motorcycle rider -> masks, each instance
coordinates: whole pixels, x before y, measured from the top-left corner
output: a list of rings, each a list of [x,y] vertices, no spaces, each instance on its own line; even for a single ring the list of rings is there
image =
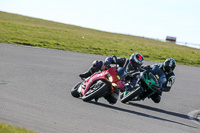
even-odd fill
[[[151,98],[155,103],[159,103],[161,100],[162,93],[163,91],[165,92],[169,92],[171,88],[175,81],[175,75],[173,71],[175,69],[176,65],[176,61],[172,58],[169,58],[165,60],[164,63],[154,64],[156,65],[150,65],[142,66],[141,69],[145,69],[146,70],[151,69],[155,66],[157,66],[165,73],[167,81],[163,86],[161,90],[162,91],[157,92],[151,96]]]
[[[128,76],[127,75],[126,80],[129,80],[131,82],[131,86],[126,86],[125,85],[124,90],[128,90],[133,89],[136,85],[137,81],[139,77],[137,75],[141,74],[140,73],[140,68],[143,63],[143,59],[144,60],[142,55],[138,53],[133,53],[130,57],[129,59],[122,57],[117,58],[117,62],[116,62],[119,66],[120,67],[125,67],[128,72],[134,72],[135,74],[136,75],[132,77]],[[113,58],[111,57],[107,57],[104,62],[102,61],[95,60],[92,64],[92,67],[88,68],[90,69],[84,73],[79,75],[82,79],[86,78],[97,72],[101,70],[101,71],[106,70],[110,68],[110,64],[114,64]],[[109,95],[104,98],[111,104],[115,104],[117,101],[119,94],[119,92],[121,91],[117,90],[115,91]],[[95,99],[96,101],[98,100],[96,99]]]

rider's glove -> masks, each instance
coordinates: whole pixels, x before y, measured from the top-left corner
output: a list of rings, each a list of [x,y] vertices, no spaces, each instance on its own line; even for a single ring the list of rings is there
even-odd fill
[[[108,61],[106,61],[102,64],[106,67],[104,68],[109,68],[111,63]]]
[[[102,70],[106,70],[110,68],[110,63],[106,61],[104,61],[102,66],[101,69]]]

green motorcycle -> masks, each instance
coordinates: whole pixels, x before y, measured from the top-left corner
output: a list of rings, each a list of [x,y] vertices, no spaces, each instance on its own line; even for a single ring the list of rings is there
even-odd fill
[[[140,73],[140,78],[138,82],[139,86],[134,89],[131,91],[126,91],[121,94],[120,98],[122,103],[125,103],[129,101],[138,101],[146,99],[144,98],[149,98],[155,93],[162,90],[162,88],[163,84],[167,82],[166,76],[162,70],[157,66],[154,66],[152,69],[148,70],[146,70]]]

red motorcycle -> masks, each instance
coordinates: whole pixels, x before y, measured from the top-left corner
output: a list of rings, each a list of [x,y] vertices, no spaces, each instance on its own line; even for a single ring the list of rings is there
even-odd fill
[[[104,97],[108,95],[117,89],[122,89],[124,86],[124,81],[123,81],[127,74],[127,72],[125,68],[121,67],[117,67],[117,59],[116,56],[113,56],[113,61],[115,62],[116,66],[112,67],[111,67],[107,70],[97,73],[94,74],[90,77],[77,84],[76,86],[72,88],[71,93],[72,96],[77,98],[80,97],[81,97],[83,101],[90,101],[97,98]]]

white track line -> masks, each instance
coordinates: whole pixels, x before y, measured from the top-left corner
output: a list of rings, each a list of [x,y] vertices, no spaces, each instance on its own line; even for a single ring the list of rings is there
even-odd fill
[[[197,124],[200,125],[200,110],[195,110],[188,113],[188,118]]]

